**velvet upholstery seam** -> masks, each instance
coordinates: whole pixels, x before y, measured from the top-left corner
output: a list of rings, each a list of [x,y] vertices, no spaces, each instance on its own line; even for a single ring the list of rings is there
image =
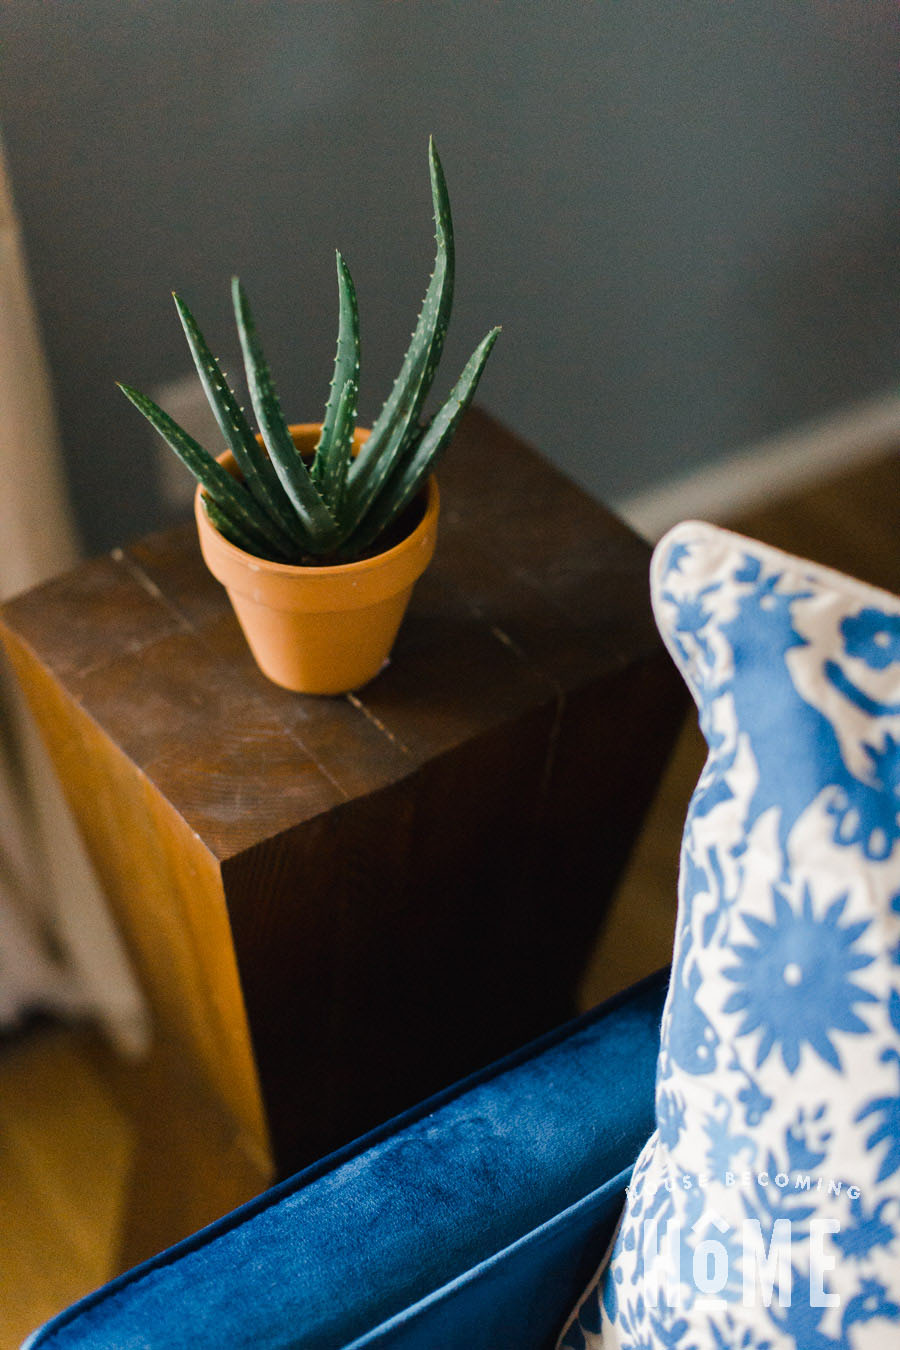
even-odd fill
[[[668,978],[668,968],[661,969],[591,1009],[472,1074],[333,1153],[299,1173],[250,1200],[232,1212],[90,1294],[52,1320],[31,1339],[25,1342],[22,1350],[39,1350],[53,1345],[59,1335],[99,1307],[140,1284],[150,1276],[176,1265],[180,1259],[214,1244],[309,1185],[364,1154],[368,1150],[460,1099],[469,1091],[535,1059],[582,1030],[615,1014],[624,1006],[641,998]]]

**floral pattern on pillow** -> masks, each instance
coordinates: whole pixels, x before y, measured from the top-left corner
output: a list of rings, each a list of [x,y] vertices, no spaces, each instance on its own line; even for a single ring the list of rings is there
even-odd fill
[[[697,703],[709,754],[688,811],[682,844],[677,934],[657,1072],[656,1129],[636,1163],[622,1219],[611,1251],[563,1333],[559,1350],[872,1350],[900,1345],[900,600],[830,571],[708,525],[687,522],[671,531],[653,555],[652,586],[656,622]]]

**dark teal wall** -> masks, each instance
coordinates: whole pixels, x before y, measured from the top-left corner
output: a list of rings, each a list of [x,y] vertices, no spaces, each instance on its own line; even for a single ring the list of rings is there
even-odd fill
[[[898,25],[893,1],[549,0],[333,0],[221,0],[21,0],[3,8],[0,112],[60,406],[72,490],[90,549],[111,545],[161,522],[154,453],[141,424],[112,385],[117,377],[148,389],[189,369],[169,290],[182,288],[224,355],[233,352],[227,278],[238,270],[252,295],[290,416],[315,418],[324,400],[337,320],[332,247],[340,244],[357,279],[363,324],[363,414],[372,415],[398,364],[430,269],[431,234],[425,144],[433,130],[445,163],[456,216],[459,282],[445,380],[493,321],[505,327],[482,387],[482,401],[604,498],[630,493],[835,405],[886,388],[899,372],[897,231]]]

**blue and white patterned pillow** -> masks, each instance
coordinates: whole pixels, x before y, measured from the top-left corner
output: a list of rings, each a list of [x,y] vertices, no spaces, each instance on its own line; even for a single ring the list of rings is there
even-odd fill
[[[686,523],[669,532],[654,554],[651,585],[658,625],[697,702],[710,753],[689,808],[682,845],[677,936],[657,1074],[656,1130],[638,1159],[614,1247],[560,1339],[565,1350],[851,1350],[900,1346],[900,599],[706,524]]]

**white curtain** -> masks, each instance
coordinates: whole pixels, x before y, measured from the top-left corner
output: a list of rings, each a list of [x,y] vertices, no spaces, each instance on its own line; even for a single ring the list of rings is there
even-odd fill
[[[25,1012],[38,1009],[97,1016],[123,1051],[139,1052],[146,1044],[147,1028],[144,1006],[96,880],[45,753],[5,663],[0,663],[0,1028],[14,1025]],[[0,142],[0,482],[0,602],[74,564],[78,552],[59,467],[59,446],[52,400],[3,153]]]

